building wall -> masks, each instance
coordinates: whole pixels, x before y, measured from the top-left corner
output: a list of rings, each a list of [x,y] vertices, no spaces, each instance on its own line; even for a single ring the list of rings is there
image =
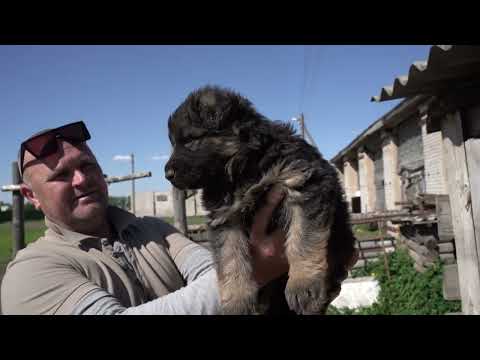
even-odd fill
[[[375,198],[376,194],[375,189],[375,181],[374,162],[371,154],[366,147],[361,147],[358,152],[359,183],[360,188],[361,200],[361,212],[366,213],[371,212],[375,210]]]
[[[171,190],[166,192],[138,192],[135,194],[136,206],[136,216],[143,216],[173,217],[173,207],[172,194]],[[198,192],[196,195],[191,197],[186,200],[186,212],[187,216],[202,216],[208,213],[203,207],[201,203],[201,192]]]
[[[135,207],[136,215],[139,216],[155,216],[154,211],[154,198],[153,200],[154,193],[152,192],[135,192]],[[131,195],[130,197],[130,202],[131,200]]]
[[[413,117],[403,122],[396,128],[398,149],[398,154],[399,170],[404,167],[412,169],[424,166],[422,133],[418,117]]]
[[[396,136],[392,133],[383,131],[381,135],[382,139],[382,152],[384,175],[385,199],[385,210],[397,210],[401,207],[394,203],[401,201],[401,180],[398,171],[399,167],[398,154],[399,154]]]
[[[443,159],[442,136],[441,131],[439,131],[427,134],[426,127],[426,122],[421,123],[422,131],[423,146],[425,170],[426,192],[433,194],[447,194],[444,169],[443,164]]]
[[[378,147],[375,151],[373,157],[374,162],[375,180],[376,199],[375,204],[375,210],[382,211],[380,210],[385,210],[385,197],[384,174],[382,149],[383,148]]]
[[[358,161],[355,157],[354,159],[344,159],[344,169],[343,173],[344,179],[344,183],[346,199],[351,209],[351,199],[356,196],[359,191],[358,165]]]

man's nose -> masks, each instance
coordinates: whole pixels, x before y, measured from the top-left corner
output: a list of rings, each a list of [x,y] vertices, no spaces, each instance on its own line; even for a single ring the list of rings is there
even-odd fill
[[[87,179],[85,174],[81,171],[77,170],[75,170],[72,181],[72,185],[75,186],[79,186],[85,183],[86,179]]]

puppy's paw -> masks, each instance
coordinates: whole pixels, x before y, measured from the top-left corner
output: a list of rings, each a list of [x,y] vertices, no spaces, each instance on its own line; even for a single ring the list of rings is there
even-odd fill
[[[291,310],[295,311],[297,314],[306,315],[324,315],[330,302],[330,298],[326,281],[322,277],[315,279],[289,279],[285,291],[286,300]]]

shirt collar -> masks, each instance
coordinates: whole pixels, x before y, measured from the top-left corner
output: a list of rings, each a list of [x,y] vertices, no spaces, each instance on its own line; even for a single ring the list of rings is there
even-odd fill
[[[57,224],[49,218],[45,217],[45,223],[47,227],[46,236],[50,237],[52,236],[61,240],[66,241],[71,244],[79,246],[89,240],[100,238],[84,234],[63,228],[63,227]],[[109,206],[107,209],[107,217],[116,233],[121,237],[124,230],[136,220],[136,216],[126,211],[114,206]]]

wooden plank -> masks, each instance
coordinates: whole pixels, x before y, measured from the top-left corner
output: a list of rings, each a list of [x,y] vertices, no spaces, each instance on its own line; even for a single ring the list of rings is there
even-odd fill
[[[445,254],[440,254],[439,256],[441,260],[454,259],[455,259],[455,257],[453,253],[443,253]]]
[[[141,173],[137,173],[124,176],[110,176],[105,178],[106,183],[109,184],[120,182],[137,179],[153,176],[151,172],[139,172]],[[2,185],[1,187],[1,191],[7,192],[8,191],[19,191],[20,189],[20,185],[10,184],[8,185]]]
[[[399,211],[395,210],[389,210],[391,211],[378,212],[363,214],[354,213],[350,214],[350,222],[352,225],[357,224],[362,224],[375,222],[382,221],[394,220],[399,221],[413,221],[419,217],[424,217],[435,216],[435,210],[416,210],[412,211],[404,210]]]
[[[480,282],[479,261],[475,239],[474,226],[471,209],[468,205],[469,203],[470,184],[466,162],[465,147],[463,140],[463,130],[459,111],[454,114],[449,114],[441,121],[444,155],[443,159],[447,180],[447,191],[450,197],[450,204],[452,215],[452,220],[456,245],[457,255],[458,271],[460,280],[460,289],[462,301],[462,312],[465,314],[480,314]]]
[[[379,248],[377,249],[373,249],[365,250],[360,252],[360,258],[368,258],[366,259],[378,257],[382,255],[383,253],[383,248]],[[384,250],[388,253],[395,251],[395,248],[393,247],[388,247]]]
[[[453,253],[454,251],[454,244],[451,242],[447,242],[449,243],[442,243],[438,244],[438,250],[440,254],[447,253]]]
[[[370,240],[372,241],[358,241],[356,245],[360,248],[361,246],[361,249],[366,249],[373,248],[382,247],[382,242],[380,241]],[[383,246],[389,247],[390,246],[394,246],[394,241],[390,240],[384,240],[383,242]]]
[[[380,239],[380,235],[365,235],[367,236],[357,237],[357,242],[361,243],[373,241],[379,241]]]
[[[433,265],[433,261],[430,259],[422,255],[417,253],[411,249],[409,247],[408,252],[408,253],[410,256],[415,262],[416,263],[423,266],[428,266]]]
[[[20,191],[20,185],[17,185],[11,184],[9,185],[2,185],[1,190],[2,191],[6,192],[9,191],[13,192],[14,191]]]
[[[477,266],[477,270],[480,275],[480,138],[470,138],[465,142],[465,146],[470,186],[470,208],[474,229],[474,237],[472,240],[476,243]],[[476,121],[480,122],[480,118],[479,117]]]
[[[440,241],[449,241],[454,238],[454,234],[451,214],[450,203],[448,195],[439,195],[436,199],[436,207],[438,226],[438,235]]]
[[[422,256],[429,260],[433,261],[435,257],[429,249],[422,245],[420,245],[411,240],[406,240],[406,243],[409,249],[413,250],[417,254]]]
[[[445,265],[443,269],[443,296],[445,300],[459,300],[461,299],[459,287],[458,266],[455,264],[451,265]]]

